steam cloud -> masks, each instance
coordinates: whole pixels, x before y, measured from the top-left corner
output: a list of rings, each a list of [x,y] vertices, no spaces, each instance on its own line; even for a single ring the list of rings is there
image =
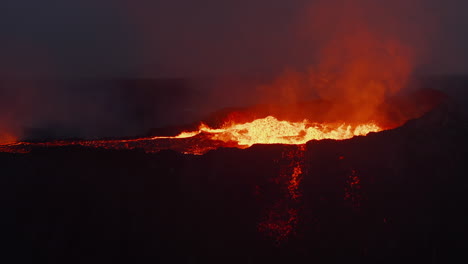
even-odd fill
[[[393,96],[405,88],[414,70],[424,57],[424,47],[433,32],[421,26],[429,14],[422,16],[418,9],[423,5],[422,1],[397,1],[387,6],[381,1],[357,0],[359,1],[340,0],[336,1],[316,1],[311,4],[296,26],[300,38],[304,43],[308,43],[315,53],[308,68],[295,70],[287,69],[272,86],[261,86],[261,92],[267,95],[266,101],[277,101],[293,106],[305,98],[317,97],[333,103],[333,107],[326,113],[321,113],[332,119],[339,119],[354,122],[359,122],[379,119],[379,108],[388,96]]]
[[[104,61],[98,61],[101,50],[90,49],[87,59],[80,58],[80,67],[86,69],[99,62],[92,70],[108,72],[107,66],[121,70],[132,64],[137,74],[127,76],[116,72],[117,77],[210,77],[222,75],[261,76],[252,82],[236,81],[234,86],[230,78],[220,78],[205,91],[188,107],[182,103],[169,108],[164,105],[146,109],[169,112],[177,108],[189,108],[206,113],[217,107],[258,103],[272,103],[288,105],[291,110],[303,100],[319,98],[333,103],[334,107],[322,115],[354,121],[373,119],[386,96],[395,94],[403,89],[412,73],[430,60],[431,44],[439,30],[439,18],[434,14],[446,1],[401,0],[389,1],[354,0],[274,1],[259,0],[241,1],[169,1],[143,5],[130,1],[102,1],[99,5],[101,9],[92,11],[95,23],[100,25],[101,31],[114,32],[107,41],[100,42],[105,50],[111,50]],[[63,54],[53,54],[64,44],[59,41],[53,42],[53,50],[41,46],[43,35],[21,32],[36,39],[34,43],[24,42],[24,48],[17,53],[6,51],[1,53],[0,71],[2,80],[0,91],[0,142],[25,137],[25,128],[55,124],[63,128],[59,135],[83,137],[116,136],[144,133],[126,112],[126,103],[121,94],[108,89],[101,93],[83,89],[90,84],[63,85],[52,82],[46,84],[27,81],[39,77],[43,79],[64,79],[58,67],[54,68],[47,62],[61,60],[63,66],[73,69],[75,51],[80,51],[80,41],[85,41],[89,47],[95,47],[96,34],[77,34],[95,28],[87,25],[84,31],[76,19],[84,19],[89,16],[79,15],[81,8],[68,8],[79,14],[70,17],[67,23],[74,26],[68,36],[78,35],[76,44],[63,47]],[[121,28],[117,29],[100,22],[101,14],[110,4],[120,10],[110,16]],[[28,77],[17,75],[14,63],[27,65]],[[119,38],[136,42],[120,46],[115,43]],[[153,95],[155,104],[160,104],[159,95]],[[14,81],[9,81],[5,74],[11,77],[13,71]],[[163,125],[154,120],[153,126]],[[186,115],[178,115],[179,121]],[[52,31],[46,36],[55,36]],[[152,127],[148,122],[144,128]]]

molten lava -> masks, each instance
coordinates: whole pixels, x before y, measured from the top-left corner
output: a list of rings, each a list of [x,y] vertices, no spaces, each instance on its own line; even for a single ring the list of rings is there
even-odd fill
[[[312,140],[320,140],[327,139],[342,140],[351,138],[355,136],[364,136],[371,132],[378,132],[384,130],[374,123],[361,124],[353,126],[349,124],[324,124],[312,123],[307,120],[300,122],[281,121],[272,116],[255,120],[251,122],[240,124],[227,123],[218,129],[211,128],[204,124],[200,125],[198,131],[188,132],[183,132],[173,138],[187,138],[196,136],[205,132],[212,140],[219,140],[225,142],[235,142],[241,147],[249,147],[255,144],[277,144],[300,145]],[[152,139],[162,139],[171,137],[156,137]]]
[[[0,146],[0,152],[5,152],[24,153],[28,152],[34,147],[82,146],[87,147],[109,149],[141,149],[149,153],[153,153],[165,149],[171,149],[182,153],[189,154],[202,155],[208,151],[222,147],[226,147],[247,148],[255,144],[275,144],[302,145],[311,140],[320,140],[327,139],[342,140],[351,138],[355,136],[364,136],[371,132],[378,132],[384,130],[375,123],[358,124],[358,125],[330,123],[313,123],[307,120],[300,122],[281,121],[269,115],[268,117],[254,120],[255,121],[239,124],[227,121],[221,128],[211,128],[202,123],[196,131],[185,131],[176,136],[170,137],[157,137],[141,138],[126,140],[89,140],[67,141],[58,141],[39,143],[33,143],[21,142]]]
[[[33,143],[21,142],[0,146],[0,152],[28,153],[33,147],[48,147],[79,146],[108,149],[140,149],[150,153],[157,152],[164,149],[169,149],[188,154],[202,155],[210,150],[225,147],[247,148],[255,144],[275,144],[296,145],[292,149],[284,151],[282,156],[283,164],[280,169],[279,175],[276,179],[278,190],[284,193],[283,198],[277,201],[270,207],[266,208],[263,219],[258,225],[258,230],[268,236],[273,238],[278,245],[286,240],[295,233],[298,224],[301,193],[300,188],[301,179],[306,168],[304,158],[306,149],[304,144],[311,140],[321,140],[325,139],[342,140],[351,138],[355,136],[364,136],[371,132],[378,132],[384,130],[374,123],[359,124],[355,125],[342,123],[314,123],[307,120],[300,122],[294,122],[279,120],[273,116],[269,116],[244,123],[237,123],[229,120],[219,128],[211,128],[203,123],[194,131],[185,131],[176,136],[170,137],[159,137],[141,138],[126,140],[99,140],[59,141],[39,143]]]

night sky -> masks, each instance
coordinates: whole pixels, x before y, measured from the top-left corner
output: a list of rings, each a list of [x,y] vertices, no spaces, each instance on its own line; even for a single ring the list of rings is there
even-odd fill
[[[0,5],[0,33],[2,37],[0,48],[2,74],[17,76],[47,76],[61,78],[100,77],[181,77],[203,75],[267,73],[281,71],[285,66],[298,67],[314,63],[314,41],[307,42],[301,39],[301,31],[308,26],[304,22],[307,18],[306,10],[312,8],[316,1],[248,0],[229,0],[223,1],[211,0],[141,1],[109,0],[58,1],[6,0]],[[431,28],[432,34],[422,45],[430,50],[419,64],[420,71],[434,73],[466,73],[468,68],[468,52],[464,51],[468,43],[468,18],[464,16],[468,3],[462,0],[435,0],[413,1],[374,1],[398,20],[410,19],[412,27],[424,30]],[[333,0],[338,8],[341,1]],[[330,18],[337,14],[330,12]],[[378,17],[374,23],[379,24]]]

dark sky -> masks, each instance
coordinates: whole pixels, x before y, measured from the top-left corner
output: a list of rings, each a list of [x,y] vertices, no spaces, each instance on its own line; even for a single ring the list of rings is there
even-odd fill
[[[2,37],[0,45],[0,68],[2,74],[21,76],[26,75],[48,75],[61,78],[88,76],[183,76],[262,72],[276,72],[287,66],[296,67],[313,62],[313,43],[309,48],[297,37],[307,8],[316,1],[298,0],[294,1],[274,0],[177,0],[155,1],[105,0],[58,1],[46,0],[3,0],[0,5],[0,33]],[[394,16],[417,16],[416,27],[435,27],[437,33],[426,42],[424,48],[430,50],[418,67],[425,71],[441,73],[466,73],[468,69],[468,18],[464,15],[468,7],[468,2],[461,0],[433,0],[414,1],[413,6]],[[396,1],[381,1],[375,1],[385,7]]]

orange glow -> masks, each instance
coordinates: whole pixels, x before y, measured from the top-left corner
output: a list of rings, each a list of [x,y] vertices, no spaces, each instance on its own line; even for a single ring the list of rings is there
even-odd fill
[[[289,182],[288,189],[291,196],[293,200],[297,200],[301,195],[301,193],[299,191],[300,177],[302,174],[302,168],[301,164],[296,164],[296,165],[294,168],[293,173]]]
[[[356,170],[352,168],[350,175],[347,177],[345,191],[344,200],[350,202],[353,208],[357,209],[361,207],[361,203],[363,199],[363,196],[361,188],[361,180]]]
[[[279,175],[273,179],[274,181],[281,192],[285,192],[283,197],[276,201],[275,204],[267,209],[265,216],[258,226],[259,231],[270,237],[272,237],[278,245],[279,245],[287,240],[296,233],[298,223],[300,219],[300,199],[302,195],[300,188],[302,177],[305,172],[305,145],[300,145],[294,148],[285,150],[282,154]]]
[[[165,149],[170,149],[187,154],[201,155],[211,150],[221,147],[234,147],[244,149],[256,144],[275,144],[302,145],[311,140],[321,140],[325,139],[342,140],[351,138],[355,136],[364,136],[370,133],[384,130],[375,123],[368,123],[355,125],[343,123],[313,123],[306,120],[299,122],[291,122],[278,119],[272,116],[267,116],[269,117],[257,119],[251,122],[243,123],[239,124],[228,121],[220,128],[211,128],[202,123],[196,131],[185,131],[176,136],[170,137],[159,137],[141,138],[125,140],[89,140],[67,141],[56,141],[40,143],[35,143],[19,142],[12,144],[6,144],[0,147],[0,152],[24,153],[29,152],[32,147],[80,146],[96,148],[111,149],[141,149],[149,153],[153,153]]]
[[[297,210],[293,208],[288,208],[284,200],[276,203],[271,210],[269,210],[263,222],[259,223],[258,228],[259,231],[275,239],[275,242],[279,245],[283,242],[289,239],[289,237],[295,233],[295,227],[298,221],[298,214]]]
[[[371,132],[378,132],[382,130],[379,126],[374,123],[369,123],[357,125],[345,124],[332,124],[334,123],[324,124],[312,123],[307,120],[300,122],[281,121],[272,116],[241,124],[231,124],[227,123],[217,130],[209,127],[204,124],[201,124],[198,131],[188,132],[184,132],[172,138],[187,138],[196,136],[205,132],[211,139],[226,142],[235,142],[241,147],[248,147],[254,144],[277,144],[300,145],[312,140],[320,140],[327,139],[342,140],[351,138],[355,136],[364,136]],[[172,137],[155,137],[152,139],[166,139]]]
[[[1,133],[0,131],[0,145],[3,144],[13,143],[17,141],[17,138],[13,135],[9,133]]]

